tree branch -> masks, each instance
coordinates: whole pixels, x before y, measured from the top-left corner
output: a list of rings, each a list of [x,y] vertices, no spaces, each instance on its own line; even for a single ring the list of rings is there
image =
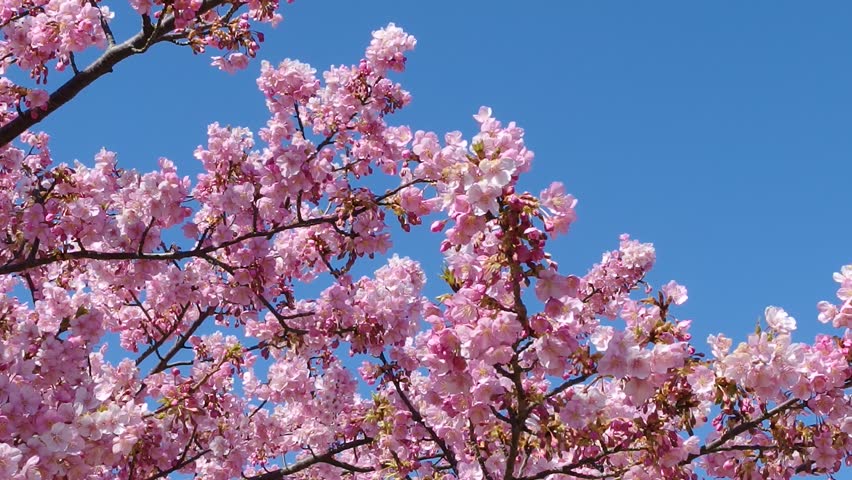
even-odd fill
[[[195,320],[188,330],[177,340],[170,350],[158,363],[151,371],[148,376],[164,371],[168,366],[169,361],[183,348],[188,340],[195,332],[199,328],[200,328],[213,312],[212,307],[199,314],[199,318]],[[179,318],[176,323],[179,325],[181,321]]]
[[[445,458],[454,472],[458,473],[458,462],[453,451],[449,447],[442,437],[440,437],[432,427],[428,425],[417,408],[413,404],[403,390],[398,378],[394,375],[392,371],[388,372],[397,393],[411,414],[413,420],[420,424],[426,430],[430,437],[441,450]],[[390,367],[383,352],[379,358],[385,367]]]
[[[253,231],[216,245],[201,247],[200,243],[194,248],[190,250],[182,250],[157,253],[152,252],[148,253],[135,251],[99,252],[86,250],[80,250],[68,252],[58,252],[39,257],[31,255],[26,259],[0,266],[0,275],[16,273],[62,261],[85,260],[116,261],[176,261],[192,258],[203,257],[211,253],[243,242],[254,238],[267,237],[289,230],[325,224],[333,224],[339,220],[338,215],[326,215],[324,216],[301,220],[291,224],[282,225],[263,231]],[[429,183],[425,180],[419,179],[405,183],[394,189],[390,190],[374,199],[375,205],[382,205],[382,202],[395,195],[403,189],[418,183]],[[372,206],[356,208],[351,214],[352,218],[373,208]]]
[[[258,475],[250,477],[244,477],[248,480],[283,480],[286,476],[295,474],[319,463],[325,463],[345,470],[357,472],[368,472],[373,471],[373,467],[362,467],[346,464],[335,459],[334,456],[348,450],[372,443],[373,438],[366,437],[343,443],[329,450],[324,454],[305,459],[298,462],[285,468],[268,472]]]
[[[0,266],[0,275],[16,273],[62,261],[81,260],[124,261],[174,261],[203,256],[218,250],[229,247],[254,238],[265,237],[288,230],[338,221],[337,216],[325,216],[306,220],[292,224],[285,225],[265,231],[248,233],[217,245],[213,245],[185,250],[156,253],[141,253],[134,251],[100,252],[85,250],[52,253],[38,258],[29,258],[25,260]],[[361,208],[356,214],[366,210]]]
[[[208,453],[210,453],[210,450],[204,450],[178,463],[174,466],[167,470],[162,471],[159,473],[146,478],[145,480],[155,480],[165,478],[171,474],[192,463]]]
[[[684,465],[690,463],[699,457],[715,452],[727,442],[738,435],[754,428],[764,421],[781,414],[789,410],[803,407],[806,403],[796,398],[791,398],[756,418],[740,424],[727,431],[715,441],[701,447],[699,453],[691,454],[680,464]]]
[[[162,23],[162,29],[151,31],[142,30],[121,44],[116,45],[106,22],[102,20],[110,45],[105,52],[88,66],[72,77],[51,94],[46,105],[35,110],[31,109],[24,111],[16,118],[0,128],[0,146],[7,145],[29,128],[38,123],[71,100],[84,89],[102,76],[113,71],[113,67],[122,61],[134,55],[143,53],[152,45],[160,41],[159,31],[172,31],[175,21],[174,14],[164,16]],[[200,15],[226,2],[225,0],[205,0],[197,13]]]

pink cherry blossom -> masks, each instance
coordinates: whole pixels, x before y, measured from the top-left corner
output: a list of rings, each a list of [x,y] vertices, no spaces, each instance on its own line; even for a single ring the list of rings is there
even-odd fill
[[[406,60],[405,52],[413,49],[416,45],[416,41],[414,37],[408,34],[391,22],[386,28],[379,30],[373,32],[373,38],[366,52],[366,58],[371,66],[381,75],[386,70],[403,71]]]
[[[676,305],[681,305],[686,302],[688,298],[687,291],[686,287],[679,285],[673,281],[671,281],[661,288],[663,292],[668,298],[670,298],[672,303]]]
[[[5,443],[0,443],[0,473],[2,473],[5,478],[12,478],[18,471],[18,467],[22,457],[22,453],[20,449],[11,446]]]
[[[790,333],[796,329],[796,323],[795,319],[788,315],[783,309],[772,306],[766,308],[765,313],[766,321],[770,328],[780,333]]]
[[[239,53],[232,53],[225,56],[227,57],[217,56],[212,57],[211,65],[215,66],[220,69],[228,73],[234,73],[239,70],[245,69],[247,67],[249,59],[245,54]]]

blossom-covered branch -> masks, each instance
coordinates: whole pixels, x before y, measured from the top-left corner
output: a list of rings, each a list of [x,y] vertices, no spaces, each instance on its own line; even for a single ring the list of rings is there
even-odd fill
[[[278,1],[246,2],[233,2],[222,0],[202,0],[195,2],[164,0],[130,3],[142,18],[142,29],[118,45],[109,24],[113,14],[108,7],[99,5],[99,1],[82,2],[56,0],[31,6],[11,1],[0,10],[0,27],[6,38],[0,42],[0,62],[4,66],[17,65],[40,83],[46,83],[51,64],[61,73],[69,64],[73,71],[71,77],[51,93],[41,89],[15,85],[6,78],[0,96],[6,108],[0,113],[0,145],[6,145],[64,105],[103,75],[112,72],[115,66],[129,57],[144,53],[155,44],[183,40],[197,52],[209,47],[235,52],[226,58],[216,57],[214,62],[222,68],[233,69],[235,65],[244,65],[248,58],[254,56],[258,48],[258,37],[252,32],[250,20],[277,23],[281,18],[275,11]],[[90,48],[104,48],[103,53],[85,68],[78,69],[74,55]],[[249,12],[237,19],[233,16],[244,5]]]

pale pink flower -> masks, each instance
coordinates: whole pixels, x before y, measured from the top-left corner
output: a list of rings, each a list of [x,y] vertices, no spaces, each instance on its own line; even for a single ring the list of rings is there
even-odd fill
[[[128,455],[132,450],[138,440],[137,436],[129,432],[125,432],[114,437],[112,444],[112,453],[119,455]]]
[[[643,243],[633,240],[627,235],[623,233],[621,240],[620,250],[622,254],[622,263],[629,268],[647,269],[655,262],[655,250],[652,244],[648,243]]]
[[[212,59],[211,65],[216,67],[228,73],[232,74],[239,70],[245,69],[248,65],[249,57],[242,53],[229,53],[226,57],[218,56],[211,57]]]
[[[26,103],[29,108],[34,109],[39,109],[47,105],[49,98],[49,94],[46,90],[40,89],[33,89],[29,90],[26,96]]]
[[[490,119],[492,115],[492,110],[490,107],[482,106],[479,109],[477,114],[473,115],[473,118],[480,124],[484,123]]]
[[[708,335],[707,343],[711,346],[711,350],[714,356],[718,359],[725,357],[729,352],[732,345],[732,340],[721,334],[717,335]]]
[[[544,302],[552,298],[559,299],[566,296],[576,296],[577,290],[576,281],[571,281],[571,278],[557,274],[556,270],[548,269],[540,272],[536,281],[535,292],[538,299]]]
[[[18,466],[22,456],[21,450],[5,443],[0,443],[0,475],[3,478],[12,478],[13,475],[18,472]]]
[[[515,164],[509,157],[503,157],[495,160],[485,159],[479,163],[479,168],[482,176],[480,182],[493,187],[501,188],[509,184],[515,169]]]
[[[817,303],[817,308],[819,312],[818,320],[823,323],[827,323],[833,321],[837,314],[837,307],[834,305],[826,301],[821,301]]]
[[[373,32],[373,38],[366,52],[366,59],[379,75],[383,75],[386,70],[400,71],[404,70],[406,60],[405,52],[413,50],[416,44],[416,40],[413,36],[409,35],[393,23],[389,23],[387,27]]]
[[[484,215],[487,211],[496,214],[499,208],[497,197],[500,193],[499,188],[480,182],[478,182],[471,185],[467,190],[467,199],[476,215]]]
[[[673,281],[671,281],[663,286],[662,289],[663,293],[670,299],[673,304],[677,305],[681,305],[686,302],[688,298],[687,291],[686,287],[680,285]]]
[[[577,204],[577,200],[572,195],[565,193],[564,187],[560,182],[555,182],[547,189],[541,192],[540,197],[541,204],[543,208],[542,212],[545,216],[545,229],[549,232],[556,234],[563,234],[568,232],[570,226],[577,218],[575,208]]]
[[[609,344],[615,333],[614,328],[610,326],[597,326],[590,338],[590,342],[594,345],[597,350],[602,352],[607,350]]]
[[[770,328],[780,333],[790,333],[796,329],[796,323],[795,319],[787,314],[786,311],[778,307],[770,306],[765,309],[765,318]]]
[[[137,13],[141,15],[149,13],[153,4],[153,0],[129,0],[131,6]]]

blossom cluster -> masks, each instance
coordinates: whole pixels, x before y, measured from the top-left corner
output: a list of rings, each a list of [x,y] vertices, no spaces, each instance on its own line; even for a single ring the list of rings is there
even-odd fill
[[[209,49],[223,51],[226,55],[212,57],[212,65],[230,72],[246,67],[250,58],[255,57],[264,35],[257,31],[257,25],[263,23],[275,25],[282,19],[278,0],[225,1],[221,0],[129,0],[129,7],[139,15],[143,27],[137,34],[125,39],[117,39],[110,26],[115,13],[104,0],[11,0],[0,3],[0,128],[22,115],[28,119],[36,119],[49,113],[90,82],[109,71],[111,66],[129,56],[144,52],[154,44],[166,41],[189,46],[197,54]],[[78,64],[75,56],[87,51],[100,51],[100,58],[88,65]],[[48,78],[58,74],[65,89],[55,89],[55,97],[47,90]],[[7,74],[13,70],[19,70],[32,78],[31,82],[15,82]]]

